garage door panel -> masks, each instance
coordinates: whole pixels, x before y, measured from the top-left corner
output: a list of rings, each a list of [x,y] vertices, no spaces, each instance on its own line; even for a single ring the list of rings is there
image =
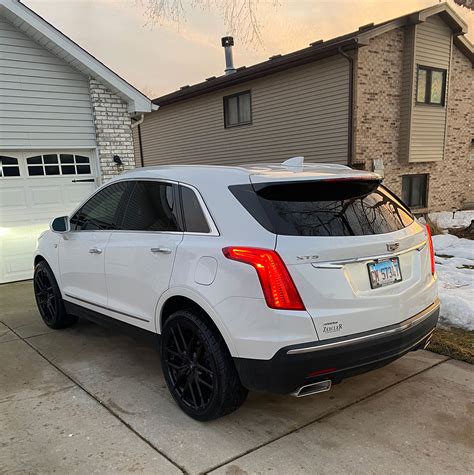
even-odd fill
[[[63,199],[60,186],[53,186],[49,185],[41,186],[36,185],[29,187],[29,191],[31,199],[31,204],[33,208],[39,207],[43,207],[46,205],[57,205],[62,203]]]
[[[4,282],[9,282],[19,280],[25,280],[25,275],[32,275],[33,271],[32,254],[34,252],[34,248],[31,250],[26,250],[25,252],[18,254],[8,255],[3,258],[4,264],[4,269],[3,271],[6,278]]]
[[[34,156],[41,156],[42,161],[39,166],[47,166],[44,155],[65,154],[72,156],[89,157],[90,153],[84,151],[76,152],[67,149],[66,151],[0,152],[0,157],[17,157],[20,167],[20,178],[0,176],[0,283],[32,278],[33,270],[32,262],[38,236],[49,227],[49,224],[54,217],[70,214],[96,187],[96,182],[83,182],[73,183],[74,179],[94,178],[94,174],[86,175],[77,174],[63,175],[57,175],[29,176],[27,158]],[[91,171],[98,168],[91,162]]]
[[[70,186],[65,190],[64,195],[65,202],[66,202],[72,205],[71,210],[76,206],[82,201],[84,197],[92,193],[96,187],[94,183],[89,183],[75,183]]]
[[[0,234],[0,260],[1,264],[0,269],[2,282],[7,282],[24,279],[31,277],[33,270],[32,258],[36,245],[36,239],[39,234],[35,227],[25,223],[24,220],[18,221],[9,220],[1,223]]]
[[[23,186],[19,187],[8,187],[0,186],[0,209],[2,209],[1,214],[6,213],[8,210],[15,209],[27,208],[27,201],[25,189]]]
[[[31,224],[19,219],[15,220],[11,219],[7,220],[2,220],[0,234],[0,249],[3,252],[10,252],[17,253],[22,252],[22,250],[25,245],[29,246],[32,241],[34,246],[35,232]]]

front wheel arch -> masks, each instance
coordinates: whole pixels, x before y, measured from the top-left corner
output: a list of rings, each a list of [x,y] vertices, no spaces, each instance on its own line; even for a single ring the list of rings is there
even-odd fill
[[[46,261],[46,260],[42,255],[36,255],[34,259],[34,267],[36,267],[38,263],[42,261]]]

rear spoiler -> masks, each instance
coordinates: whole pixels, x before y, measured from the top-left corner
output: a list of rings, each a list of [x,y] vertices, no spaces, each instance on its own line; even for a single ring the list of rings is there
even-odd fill
[[[383,178],[381,176],[370,174],[372,175],[358,176],[347,177],[331,178],[326,178],[315,180],[313,181],[330,182],[336,182],[357,181],[373,181],[382,182]],[[309,180],[307,181],[311,181],[313,180]]]
[[[325,173],[319,173],[312,171],[297,172],[290,175],[287,173],[280,173],[282,174],[272,173],[271,175],[261,174],[251,174],[249,177],[251,183],[255,185],[265,183],[272,183],[276,184],[281,183],[294,183],[306,181],[338,182],[347,181],[374,181],[381,182],[383,177],[375,173],[358,171],[350,169],[341,173],[335,173],[331,174]]]

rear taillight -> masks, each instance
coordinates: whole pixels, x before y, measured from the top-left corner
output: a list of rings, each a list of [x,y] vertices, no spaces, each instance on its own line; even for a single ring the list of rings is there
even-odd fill
[[[264,295],[267,305],[271,308],[283,310],[305,310],[304,305],[292,279],[286,267],[277,252],[270,250],[246,247],[227,247],[223,249],[224,255],[229,259],[248,264],[254,267],[257,273]]]
[[[433,244],[431,233],[429,226],[430,225],[426,225],[427,239],[429,248],[430,258],[431,272],[433,276],[435,273],[435,258]]]

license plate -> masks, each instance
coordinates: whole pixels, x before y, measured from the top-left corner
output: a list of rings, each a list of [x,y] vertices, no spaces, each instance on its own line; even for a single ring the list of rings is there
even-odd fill
[[[371,263],[368,264],[369,277],[372,288],[378,288],[401,281],[402,279],[398,257],[388,259]]]

